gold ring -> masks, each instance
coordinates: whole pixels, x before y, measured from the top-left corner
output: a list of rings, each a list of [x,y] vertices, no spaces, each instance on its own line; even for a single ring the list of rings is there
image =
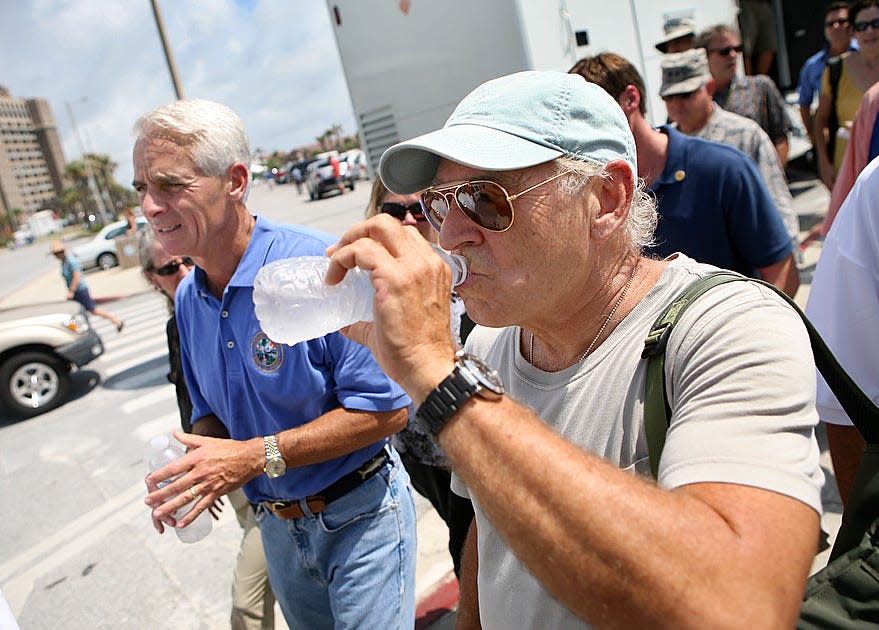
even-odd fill
[[[195,492],[194,487],[190,487],[189,490],[190,493],[193,498],[198,498],[198,494]]]

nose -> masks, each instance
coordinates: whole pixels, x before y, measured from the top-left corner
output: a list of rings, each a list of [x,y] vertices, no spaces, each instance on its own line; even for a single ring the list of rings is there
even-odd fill
[[[466,246],[482,243],[483,236],[478,226],[466,216],[455,201],[450,208],[448,214],[443,221],[439,235],[439,243],[442,248],[449,251],[458,250]]]
[[[164,208],[162,204],[158,201],[149,187],[141,194],[140,201],[144,217],[149,220],[159,214]]]
[[[411,211],[407,210],[404,216],[402,223],[405,225],[415,226],[418,223]]]

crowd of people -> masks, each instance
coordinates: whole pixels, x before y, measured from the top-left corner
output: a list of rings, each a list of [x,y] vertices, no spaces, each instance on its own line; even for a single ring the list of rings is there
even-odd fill
[[[845,499],[863,444],[816,373],[805,326],[783,299],[766,286],[742,281],[717,287],[694,302],[667,341],[665,375],[671,419],[657,474],[651,473],[645,424],[645,338],[663,308],[696,280],[721,267],[768,282],[792,297],[799,287],[800,228],[785,177],[791,127],[779,90],[765,73],[776,49],[764,15],[770,3],[742,2],[741,28],[721,24],[698,31],[689,18],[672,18],[664,26],[661,88],[669,122],[655,129],[647,119],[645,82],[631,61],[609,51],[581,59],[567,72],[527,71],[489,80],[463,98],[442,128],[387,148],[379,164],[365,219],[336,239],[313,230],[270,222],[247,208],[250,152],[245,127],[232,109],[206,100],[182,100],[147,113],[135,125],[134,184],[150,228],[141,238],[144,276],[169,299],[168,339],[187,455],[147,475],[147,502],[157,531],[184,526],[228,495],[239,510],[250,590],[234,603],[233,627],[265,627],[275,597],[290,628],[412,628],[415,621],[415,514],[411,488],[426,496],[445,522],[460,593],[458,628],[689,627],[793,627],[820,535],[822,473],[816,431],[819,421],[833,423],[831,446],[840,491]],[[850,6],[834,1],[823,16],[828,48],[802,70],[801,112],[817,148],[831,139],[826,114],[838,96],[863,86],[860,108],[834,109],[845,156],[831,178],[820,168],[836,203],[817,238],[827,235],[808,308],[843,364],[874,401],[879,397],[875,341],[878,245],[872,201],[879,190],[876,119],[879,93],[865,84],[879,47],[879,0],[858,0]],[[252,303],[254,276],[265,263],[297,255],[329,255],[328,284],[336,284],[355,266],[369,272],[376,291],[374,319],[289,347],[263,334]],[[469,275],[453,290],[435,245],[466,257]],[[830,69],[841,54],[840,90],[831,87]],[[855,53],[838,33],[844,28],[858,40]],[[177,521],[173,514],[195,499],[195,509]]]

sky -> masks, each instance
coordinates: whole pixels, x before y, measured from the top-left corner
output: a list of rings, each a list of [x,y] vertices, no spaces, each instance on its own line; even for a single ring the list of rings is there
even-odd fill
[[[252,150],[285,151],[308,144],[334,124],[340,124],[346,136],[357,130],[325,0],[159,0],[159,6],[185,97],[211,99],[226,104],[240,115],[248,132]],[[78,159],[82,153],[67,110],[68,103],[86,151],[107,154],[117,163],[116,182],[129,187],[132,177],[131,155],[134,123],[139,116],[176,98],[149,0],[0,0],[0,82],[17,98],[46,98],[50,104],[67,161]]]

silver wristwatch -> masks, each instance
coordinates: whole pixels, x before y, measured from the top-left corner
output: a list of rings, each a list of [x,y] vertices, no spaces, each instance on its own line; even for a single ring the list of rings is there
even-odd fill
[[[497,372],[487,366],[481,358],[459,350],[455,358],[456,365],[452,373],[441,382],[425,399],[417,411],[416,420],[435,439],[444,426],[469,398],[475,395],[489,399],[496,399],[505,393],[503,384]]]
[[[286,464],[280,452],[276,437],[273,435],[263,437],[266,459],[264,470],[265,474],[272,480],[286,473]]]

